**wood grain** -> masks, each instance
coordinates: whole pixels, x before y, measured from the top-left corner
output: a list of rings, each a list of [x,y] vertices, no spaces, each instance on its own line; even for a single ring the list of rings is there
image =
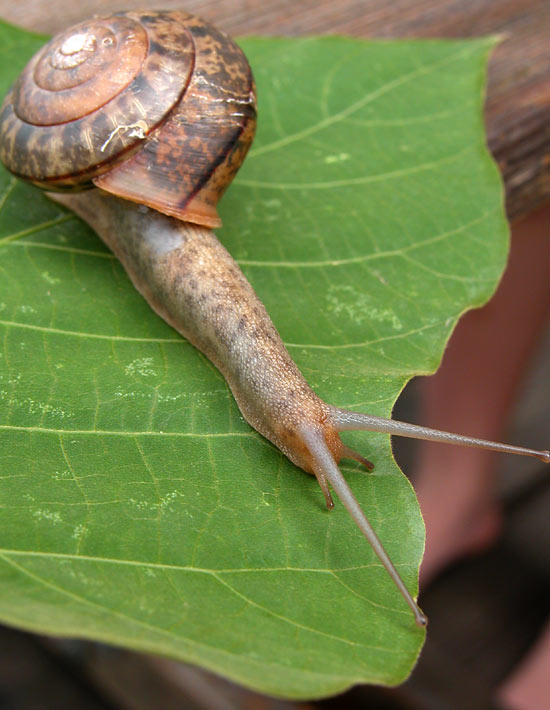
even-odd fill
[[[550,199],[550,80],[548,74],[550,63],[550,3],[546,0],[395,0],[390,3],[383,0],[248,0],[118,0],[116,9],[159,8],[182,8],[201,15],[235,36],[250,34],[296,36],[315,34],[343,34],[364,38],[434,37],[460,38],[499,33],[504,39],[491,56],[486,107],[486,120],[489,146],[499,166],[505,183],[509,216],[515,218],[523,216]],[[104,0],[50,0],[46,3],[41,0],[0,0],[0,18],[37,32],[52,33],[93,14],[112,12],[113,2]]]

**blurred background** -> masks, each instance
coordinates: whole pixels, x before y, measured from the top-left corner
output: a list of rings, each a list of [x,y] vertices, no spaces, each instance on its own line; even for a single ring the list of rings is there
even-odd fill
[[[254,694],[206,672],[179,663],[87,642],[51,639],[0,626],[0,710],[151,708],[273,709],[310,708],[468,708],[472,710],[503,707],[537,710],[550,700],[533,689],[530,701],[501,694],[512,674],[517,674],[547,625],[550,594],[550,479],[542,464],[527,459],[503,458],[486,460],[501,517],[495,537],[475,556],[450,555],[449,564],[438,564],[421,596],[421,605],[431,619],[428,640],[411,680],[397,690],[358,687],[339,697],[316,703],[289,703]],[[507,309],[499,339],[492,336],[487,359],[514,349],[514,334],[520,332],[515,368],[504,385],[509,395],[492,423],[505,440],[539,448],[548,447],[550,383],[550,341],[548,319],[550,272],[550,91],[547,73],[550,51],[550,3],[536,0],[399,0],[389,3],[378,0],[271,0],[137,1],[71,0],[0,0],[0,18],[36,32],[54,33],[93,14],[125,9],[183,9],[200,15],[232,35],[299,36],[313,34],[346,34],[361,38],[462,37],[498,34],[503,38],[490,60],[486,115],[489,146],[502,172],[506,190],[506,204],[519,261],[517,279],[508,288],[521,310]],[[406,388],[394,411],[395,418],[461,431],[460,405],[453,423],[453,415],[437,417],[442,400],[452,412],[455,400],[448,398],[449,378],[461,386],[464,373],[455,374],[457,354],[468,348],[483,363],[483,343],[475,338],[476,318],[460,325],[443,363],[447,373],[433,378],[417,378]],[[394,441],[395,456],[406,474],[414,480],[422,476],[425,455],[413,441]],[[492,398],[478,382],[470,387],[481,397]],[[511,297],[503,284],[502,309]],[[537,653],[550,656],[550,642]]]

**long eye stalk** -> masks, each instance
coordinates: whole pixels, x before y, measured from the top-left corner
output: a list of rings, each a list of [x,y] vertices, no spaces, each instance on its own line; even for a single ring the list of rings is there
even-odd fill
[[[420,626],[427,626],[427,618],[418,606],[412,597],[380,541],[342,475],[324,439],[322,432],[314,431],[304,428],[300,433],[312,456],[316,476],[329,481],[336,493],[371,546],[413,612],[416,623]]]
[[[493,451],[536,457],[546,463],[550,463],[550,451],[541,451],[494,442],[437,430],[394,420],[390,420],[366,414],[330,407],[331,419],[337,431],[358,430],[377,432],[406,437],[478,448]]]

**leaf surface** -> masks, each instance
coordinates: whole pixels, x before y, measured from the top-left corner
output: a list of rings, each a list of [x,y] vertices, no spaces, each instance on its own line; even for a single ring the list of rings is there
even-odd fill
[[[88,228],[34,189],[0,172],[0,617],[7,623],[44,632],[98,639],[199,664],[258,690],[278,696],[308,699],[334,693],[358,682],[397,684],[409,674],[424,638],[400,596],[340,504],[329,514],[315,480],[299,471],[244,422],[220,373],[198,352],[157,317],[133,289],[117,261]],[[434,371],[456,319],[465,309],[483,303],[494,290],[506,259],[507,237],[499,178],[485,148],[482,113],[485,64],[493,40],[361,42],[342,38],[250,39],[241,41],[257,77],[260,119],[256,142],[220,209],[225,224],[219,235],[263,300],[290,351],[315,390],[330,403],[386,416],[410,375]],[[343,466],[349,482],[410,589],[414,591],[423,544],[422,523],[412,489],[392,460],[388,436],[360,434],[345,439],[376,462],[376,471],[366,477],[353,465]],[[0,27],[1,89],[5,91],[42,39],[7,26]]]

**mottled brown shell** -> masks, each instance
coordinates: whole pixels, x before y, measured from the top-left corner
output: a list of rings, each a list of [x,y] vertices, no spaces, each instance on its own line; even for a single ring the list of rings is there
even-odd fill
[[[110,193],[140,203],[183,220],[213,227],[221,225],[216,209],[217,202],[242,163],[254,135],[256,114],[254,85],[250,67],[240,48],[229,38],[201,19],[182,12],[124,12],[83,22],[56,36],[31,60],[4,101],[0,113],[0,158],[15,175],[49,190],[82,189],[95,185]]]

